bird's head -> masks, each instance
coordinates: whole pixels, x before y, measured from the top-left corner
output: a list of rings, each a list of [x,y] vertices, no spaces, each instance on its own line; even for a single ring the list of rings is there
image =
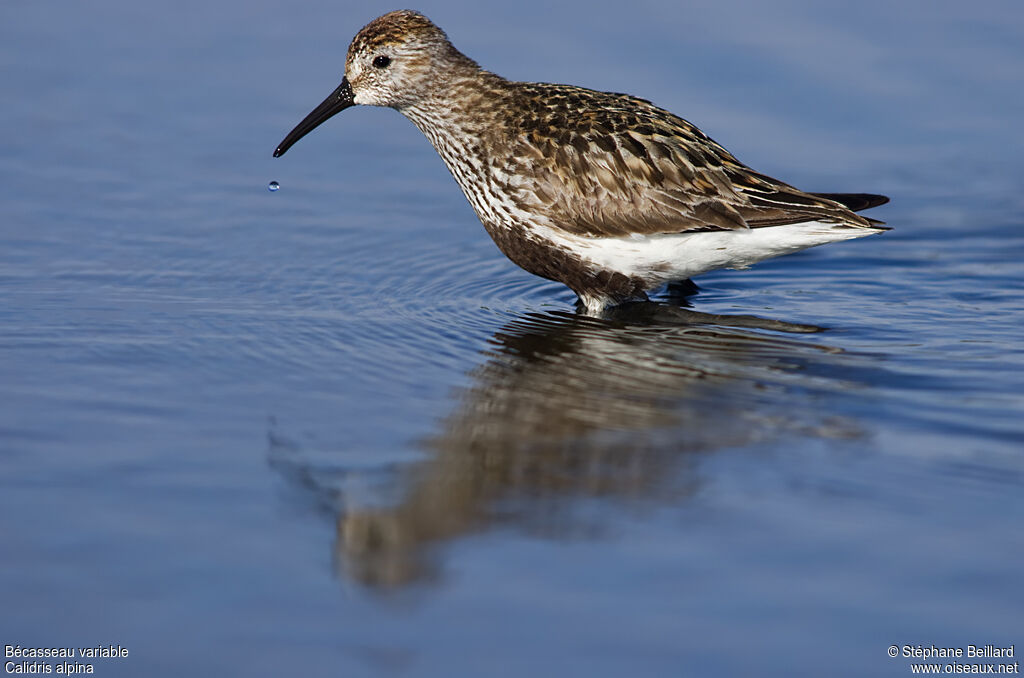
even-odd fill
[[[423,15],[409,10],[399,10],[384,15],[367,24],[353,39],[348,50],[344,76],[340,84],[328,97],[288,134],[275,151],[274,157],[284,154],[290,146],[332,116],[353,105],[368,105],[390,107],[400,110],[415,106],[428,97],[461,67],[477,65],[453,48],[444,32]]]

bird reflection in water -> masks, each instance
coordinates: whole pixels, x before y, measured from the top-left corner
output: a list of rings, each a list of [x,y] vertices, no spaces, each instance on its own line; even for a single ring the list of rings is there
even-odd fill
[[[837,350],[773,333],[814,333],[822,328],[744,316],[715,316],[655,303],[637,303],[598,318],[562,313],[530,314],[510,322],[492,337],[485,362],[471,373],[471,384],[455,398],[455,410],[422,445],[427,459],[385,471],[383,485],[399,495],[385,505],[353,505],[342,480],[355,473],[304,461],[300,450],[271,433],[271,462],[285,477],[301,486],[337,522],[336,563],[342,573],[371,588],[392,589],[434,579],[438,574],[437,548],[449,539],[503,525],[563,539],[600,530],[600,521],[584,517],[589,500],[647,504],[685,501],[700,485],[692,465],[701,454],[793,436],[856,436],[850,422],[826,420],[815,414],[814,393],[803,374],[808,366],[828,360]]]

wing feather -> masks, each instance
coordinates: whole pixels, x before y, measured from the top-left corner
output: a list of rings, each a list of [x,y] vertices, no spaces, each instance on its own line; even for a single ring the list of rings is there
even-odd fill
[[[715,230],[736,230],[820,220],[851,228],[877,228],[878,222],[860,216],[851,211],[884,203],[883,197],[860,194],[812,194],[752,170],[692,124],[646,101],[626,95],[600,92],[559,85],[512,83],[510,109],[520,111],[520,117],[510,119],[510,129],[521,131],[509,155],[505,174],[529,174],[532,180],[508,189],[523,210],[544,216],[565,230],[580,235],[614,237],[635,234],[657,234]]]

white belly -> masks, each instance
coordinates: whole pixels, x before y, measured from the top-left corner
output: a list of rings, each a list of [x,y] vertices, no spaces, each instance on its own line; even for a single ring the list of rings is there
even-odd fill
[[[831,242],[856,238],[880,232],[882,229],[838,227],[834,224],[819,222],[802,223],[741,230],[601,238],[577,236],[543,226],[533,226],[533,234],[569,250],[598,267],[649,281],[652,288],[670,281],[688,278],[720,268],[744,268],[763,260]]]

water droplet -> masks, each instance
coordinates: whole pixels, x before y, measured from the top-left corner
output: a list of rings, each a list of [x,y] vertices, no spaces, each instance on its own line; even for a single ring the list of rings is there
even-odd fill
[[[270,181],[268,185],[268,190],[272,192],[279,190],[280,186],[280,184],[276,181]]]

